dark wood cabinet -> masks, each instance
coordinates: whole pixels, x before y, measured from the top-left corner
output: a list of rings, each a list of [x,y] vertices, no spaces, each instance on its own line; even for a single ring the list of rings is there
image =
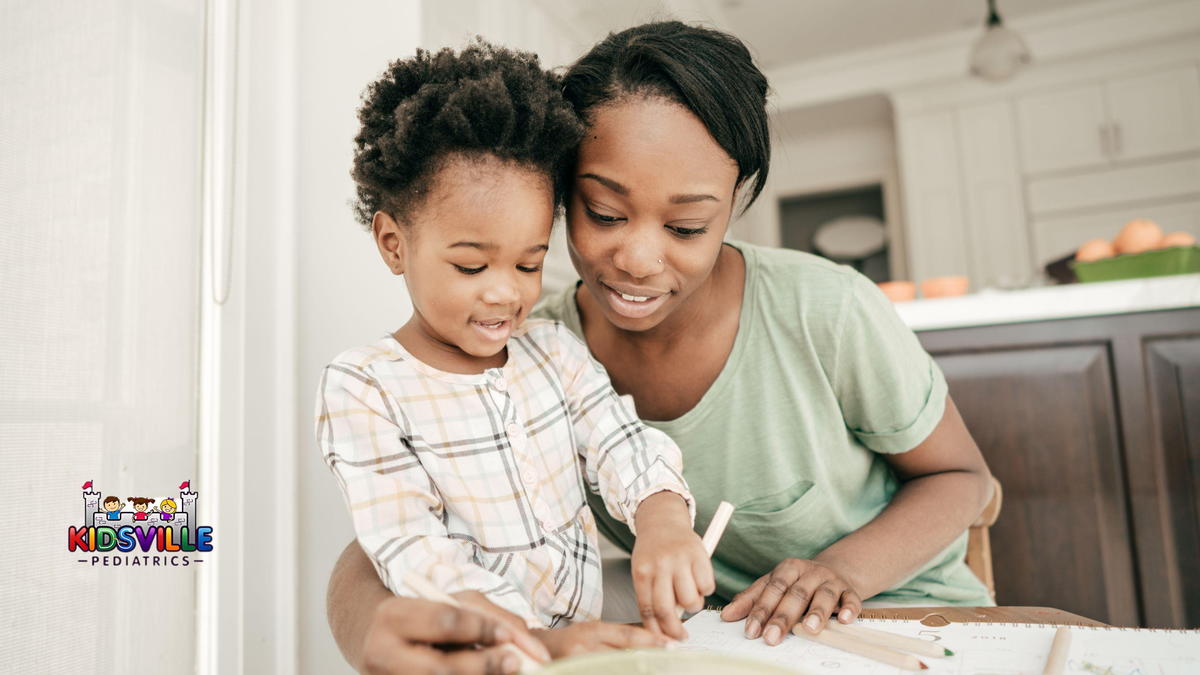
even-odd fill
[[[998,603],[1006,605],[1052,606],[1117,625],[1200,626],[1200,308],[921,332],[918,337],[943,368],[957,406],[1005,491],[1004,509],[991,534]]]

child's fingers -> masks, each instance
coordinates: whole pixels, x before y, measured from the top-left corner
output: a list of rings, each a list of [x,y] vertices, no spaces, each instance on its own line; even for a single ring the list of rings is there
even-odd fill
[[[613,624],[603,623],[598,625],[597,633],[600,640],[610,647],[618,649],[653,648],[662,648],[668,643],[663,637],[656,635],[645,629],[633,625],[623,624]]]
[[[656,634],[663,634],[658,624],[654,602],[653,591],[654,578],[652,570],[648,571],[644,566],[634,566],[631,571],[635,590],[635,596],[643,626],[648,630]]]
[[[694,562],[692,566],[692,573],[695,580],[698,592],[703,596],[707,596],[715,593],[715,582],[713,569],[710,558],[705,557]]]
[[[673,575],[665,573],[659,575],[654,584],[653,607],[658,626],[662,633],[677,640],[686,639],[686,632],[683,628],[676,610],[675,591],[673,580]]]
[[[693,612],[697,611],[703,607],[703,597],[699,594],[696,582],[690,570],[686,567],[676,571],[673,577],[673,585],[675,593],[675,599],[678,606]]]

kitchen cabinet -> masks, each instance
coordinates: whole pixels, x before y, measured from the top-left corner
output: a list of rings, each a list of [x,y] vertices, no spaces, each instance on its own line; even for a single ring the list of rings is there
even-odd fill
[[[1026,174],[1101,166],[1109,163],[1175,154],[1200,149],[1200,77],[1195,66],[1188,65],[1020,97],[1017,101],[1022,161]]]
[[[1191,39],[1186,56],[1179,45],[1150,56],[1093,68],[1084,63],[1057,65],[991,90],[975,83],[914,90],[894,95],[898,159],[902,180],[903,228],[911,278],[916,281],[944,275],[966,275],[973,289],[1023,287],[1043,279],[1043,267],[1093,238],[1111,238],[1132,218],[1160,219],[1166,231],[1200,232],[1195,204],[1200,203],[1200,73]]]
[[[998,604],[1053,606],[1113,624],[1176,627],[1200,625],[1200,439],[1200,308],[918,332],[919,338],[945,372],[952,397],[1006,494],[1002,512],[991,534]]]
[[[917,280],[949,275],[966,275],[973,287],[1012,287],[1026,285],[1034,279],[1025,223],[1026,217],[1010,102],[999,101],[951,110],[908,116],[898,124],[901,166],[905,180],[905,206],[910,273]]]
[[[905,206],[910,273],[917,279],[949,275],[967,275],[969,254],[964,210],[955,112],[948,111],[914,116],[899,123],[898,132],[902,169],[905,175]]]
[[[1021,226],[1026,217],[1011,105],[1007,100],[961,108],[956,113],[962,184],[971,261],[969,273],[976,285],[993,286],[1007,288],[1026,286],[1036,279],[1031,262],[1027,228]]]
[[[1016,103],[1020,130],[1020,147],[1025,171],[1034,173],[1100,164],[1106,161],[1106,132],[1107,118],[1104,108],[1103,89],[1095,84],[1023,97]]]

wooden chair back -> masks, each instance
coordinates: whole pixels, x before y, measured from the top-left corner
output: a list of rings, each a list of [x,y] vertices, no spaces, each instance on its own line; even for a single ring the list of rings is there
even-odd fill
[[[970,527],[968,532],[968,549],[966,555],[966,563],[971,570],[986,586],[993,600],[995,600],[995,589],[989,533],[990,527],[996,522],[1002,507],[1002,486],[993,475],[993,496],[978,518]]]

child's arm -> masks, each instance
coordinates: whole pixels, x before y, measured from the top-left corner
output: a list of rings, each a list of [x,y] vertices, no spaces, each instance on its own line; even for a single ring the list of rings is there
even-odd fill
[[[562,353],[559,362],[588,486],[602,497],[610,514],[628,525],[637,538],[631,563],[639,610],[646,628],[678,638],[685,636],[676,607],[699,608],[704,596],[715,590],[711,565],[700,539],[692,529],[695,516],[694,502],[682,474],[682,453],[676,444],[665,434],[642,423],[617,395],[604,369],[588,353],[585,345],[564,327],[558,327]]]
[[[370,558],[385,585],[397,595],[416,596],[416,591],[407,587],[403,580],[406,571],[422,576],[446,592],[479,591],[492,603],[521,617],[528,626],[542,626],[525,597],[505,579],[475,563],[471,544],[450,538],[442,520],[444,505],[435,486],[412,449],[399,406],[368,373],[348,363],[333,363],[325,369],[318,392],[316,429],[318,444],[347,501],[359,543]]]

